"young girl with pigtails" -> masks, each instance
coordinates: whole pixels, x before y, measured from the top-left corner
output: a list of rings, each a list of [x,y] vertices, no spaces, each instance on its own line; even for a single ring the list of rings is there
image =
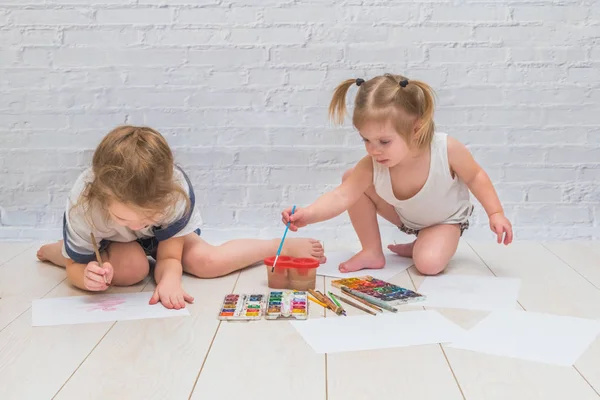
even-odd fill
[[[336,87],[329,109],[329,116],[338,124],[342,124],[346,113],[346,95],[351,86],[358,85],[352,122],[364,141],[367,155],[343,176],[341,185],[320,197],[306,208],[297,208],[293,215],[289,208],[282,213],[283,224],[291,220],[290,229],[294,231],[301,227],[330,219],[347,210],[363,250],[338,266],[341,272],[346,272],[369,268],[383,268],[385,263],[378,223],[377,214],[398,227],[401,231],[417,236],[412,243],[388,245],[390,250],[402,256],[412,257],[418,271],[426,275],[434,275],[443,271],[456,251],[460,237],[468,227],[473,208],[470,198],[470,191],[482,205],[489,219],[490,228],[497,236],[498,243],[510,244],[513,238],[512,225],[503,212],[503,208],[490,179],[463,144],[444,133],[436,132],[434,120],[434,95],[430,86],[420,80],[412,80],[400,75],[385,74],[368,80],[348,79]]]

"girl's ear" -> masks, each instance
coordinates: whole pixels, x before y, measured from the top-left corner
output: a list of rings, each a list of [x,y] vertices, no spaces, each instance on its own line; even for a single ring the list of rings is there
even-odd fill
[[[421,128],[423,124],[421,119],[417,119],[414,124],[413,129],[413,136],[415,136]]]
[[[419,131],[423,125],[422,121],[421,119],[417,119],[414,123],[412,130],[412,133],[410,137],[410,146],[413,147],[417,147],[419,142],[420,142],[419,137],[417,136]]]

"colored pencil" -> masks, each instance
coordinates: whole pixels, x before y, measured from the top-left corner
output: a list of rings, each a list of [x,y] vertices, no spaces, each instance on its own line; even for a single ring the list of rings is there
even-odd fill
[[[332,292],[328,291],[329,296],[336,305],[342,309],[342,313],[345,317],[346,316],[346,312],[345,310],[339,302],[336,297]]]
[[[308,299],[321,306],[325,308],[328,308],[327,305],[322,302],[311,296],[308,296]]]
[[[380,300],[372,298],[362,293],[342,285],[341,290],[347,293],[350,293],[365,300],[378,306],[384,309],[395,313],[395,312],[399,311],[397,309],[391,306]]]
[[[328,291],[328,294],[332,301],[339,307],[341,307],[340,303],[338,301],[335,296],[332,292]]]
[[[377,315],[376,313],[364,307],[345,298],[340,296],[339,299],[340,300],[348,304],[365,312],[375,316]]]
[[[345,295],[369,307],[379,312],[383,312],[383,309],[365,300],[350,293],[346,292],[344,292]]]
[[[90,233],[91,240],[93,245],[97,260],[98,264],[102,269],[103,263],[99,250],[99,249],[96,242],[95,237],[93,233]],[[108,286],[108,282],[105,274],[103,277],[106,285],[107,284]]]
[[[291,223],[291,217],[290,219],[286,225],[286,228],[278,249],[272,268],[271,272],[273,272],[275,268],[275,266],[280,255],[284,241]],[[295,204],[292,209],[290,217],[294,214],[296,208]]]

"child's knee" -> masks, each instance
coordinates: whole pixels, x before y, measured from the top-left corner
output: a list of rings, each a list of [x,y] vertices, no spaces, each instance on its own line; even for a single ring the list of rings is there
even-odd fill
[[[120,286],[128,286],[133,285],[145,279],[149,272],[149,260],[145,257],[136,256],[138,257],[131,257],[122,264],[122,268],[119,268],[118,272],[115,271],[115,275],[113,279],[113,284]]]
[[[436,275],[442,272],[446,267],[449,261],[434,252],[425,252],[423,253],[413,254],[413,259],[416,268],[421,274],[426,275]]]
[[[143,250],[140,246],[128,246],[126,251],[121,251],[116,254],[112,251],[111,254],[110,261],[115,271],[112,284],[119,286],[128,286],[133,285],[143,280],[149,273],[150,267],[148,259]]]
[[[192,248],[186,256],[184,260],[186,264],[186,271],[200,278],[213,278],[223,275],[220,272],[223,266],[223,260],[218,259],[214,251],[203,251],[199,248]]]

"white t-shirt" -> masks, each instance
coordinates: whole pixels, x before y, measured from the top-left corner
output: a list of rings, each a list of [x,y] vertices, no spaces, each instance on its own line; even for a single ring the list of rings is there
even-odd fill
[[[430,226],[441,224],[459,224],[468,220],[473,211],[473,206],[470,200],[469,186],[457,176],[451,175],[447,151],[447,134],[436,132],[431,143],[431,155],[429,173],[428,177],[424,185],[417,194],[407,200],[399,200],[394,195],[389,168],[373,160],[373,182],[376,193],[385,201],[394,207],[402,222],[406,227],[417,230],[423,229]]]
[[[185,173],[177,167],[174,170],[174,177],[188,195],[191,201],[189,213],[185,213],[187,203],[183,198],[176,204],[174,212],[167,212],[167,220],[161,221],[156,226],[149,226],[137,232],[118,224],[111,220],[107,221],[103,210],[92,210],[87,218],[81,207],[74,207],[78,201],[87,184],[93,180],[93,172],[90,168],[81,173],[76,181],[67,199],[66,210],[63,220],[63,245],[62,252],[63,256],[69,258],[78,263],[86,264],[96,259],[94,250],[89,233],[93,232],[99,247],[104,248],[110,242],[121,242],[128,243],[139,239],[152,238],[159,242],[170,238],[183,236],[194,232],[199,233],[199,229],[202,224],[202,219],[195,200],[195,196],[192,185]],[[91,226],[89,219],[93,222]]]

